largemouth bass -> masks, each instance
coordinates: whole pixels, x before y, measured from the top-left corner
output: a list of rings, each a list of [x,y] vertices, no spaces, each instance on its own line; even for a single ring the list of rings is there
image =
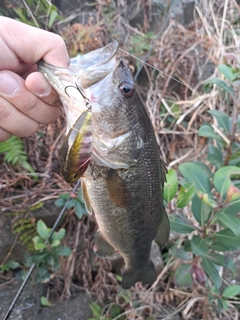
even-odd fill
[[[122,256],[125,263],[125,269],[122,280],[122,287],[128,289],[138,281],[151,285],[156,279],[156,272],[150,257],[151,244],[154,239],[160,246],[164,246],[168,240],[169,234],[169,222],[163,203],[163,185],[165,180],[166,168],[164,163],[160,158],[154,130],[147,112],[136,90],[131,72],[125,63],[117,54],[118,43],[112,42],[105,47],[72,59],[69,69],[58,68],[41,61],[38,66],[40,70],[59,94],[65,110],[67,119],[67,138],[63,146],[61,158],[65,169],[64,175],[67,181],[72,181],[81,177],[82,192],[87,211],[95,216],[99,228],[94,247],[96,254],[103,257],[109,257],[117,250]],[[92,114],[87,118],[86,113]]]

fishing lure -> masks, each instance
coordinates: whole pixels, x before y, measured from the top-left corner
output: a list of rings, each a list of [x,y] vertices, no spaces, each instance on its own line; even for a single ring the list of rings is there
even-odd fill
[[[89,111],[84,111],[78,119],[70,130],[64,141],[63,145],[60,151],[61,172],[65,180],[70,183],[77,181],[78,179],[82,177],[88,166],[92,152],[92,113]]]

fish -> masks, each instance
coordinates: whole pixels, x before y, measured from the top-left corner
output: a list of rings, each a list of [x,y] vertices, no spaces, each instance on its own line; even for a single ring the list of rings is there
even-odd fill
[[[60,68],[50,65],[43,61],[38,62],[38,68],[58,93],[66,113],[67,123],[67,134],[73,137],[72,128],[79,130],[82,141],[91,133],[91,139],[87,153],[88,163],[79,169],[75,164],[79,159],[74,161],[72,154],[81,156],[83,144],[69,142],[69,137],[65,142],[63,156],[68,154],[68,160],[60,158],[67,169],[65,175],[70,172],[70,168],[75,167],[75,174],[80,176],[83,197],[88,213],[94,216],[98,225],[98,231],[95,238],[94,251],[98,256],[107,258],[117,251],[123,258],[125,263],[122,279],[122,288],[129,289],[139,281],[145,284],[151,284],[155,281],[157,276],[153,263],[150,259],[151,244],[154,239],[160,247],[166,246],[169,236],[169,222],[163,201],[163,188],[167,171],[166,164],[161,160],[153,126],[146,109],[136,89],[132,74],[126,63],[118,54],[118,44],[115,40],[106,46],[83,55],[79,55],[71,60],[69,68]],[[85,129],[75,124],[84,112],[89,112],[91,116],[91,129]]]

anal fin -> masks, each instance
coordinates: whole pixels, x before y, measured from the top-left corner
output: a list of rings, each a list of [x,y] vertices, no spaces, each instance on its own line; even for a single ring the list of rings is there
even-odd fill
[[[109,257],[115,253],[115,249],[104,239],[100,233],[101,232],[98,232],[95,237],[94,250],[95,254],[101,257]]]

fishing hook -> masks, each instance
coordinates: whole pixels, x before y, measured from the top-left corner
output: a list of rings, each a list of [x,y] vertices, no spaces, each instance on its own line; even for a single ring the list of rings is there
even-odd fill
[[[86,105],[86,106],[89,112],[91,109],[91,105],[89,99],[84,95],[83,91],[84,91],[82,87],[75,82],[75,87],[74,85],[70,85],[66,86],[64,90],[68,97],[71,98],[69,94],[67,93],[67,89],[71,87],[76,89],[81,95],[85,101]]]

